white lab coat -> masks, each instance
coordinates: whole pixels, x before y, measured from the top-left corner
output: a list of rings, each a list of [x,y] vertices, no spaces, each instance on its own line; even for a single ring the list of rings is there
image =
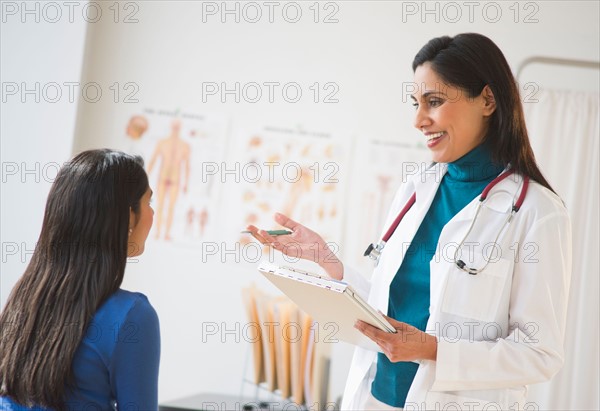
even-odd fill
[[[514,174],[495,186],[481,210],[474,227],[466,241],[461,258],[469,267],[482,268],[484,252],[487,257],[494,248],[498,251],[483,272],[475,276],[458,269],[453,262],[454,251],[467,231],[474,216],[479,196],[450,220],[442,230],[436,253],[430,263],[430,315],[426,331],[438,337],[437,361],[422,360],[407,396],[404,410],[492,410],[525,410],[527,385],[548,380],[561,368],[564,360],[563,346],[572,259],[570,219],[560,199],[544,187],[532,181],[521,209],[500,236],[497,247],[492,244],[505,220],[514,196],[520,193],[522,178]],[[406,215],[387,244],[370,281],[351,269],[345,268],[344,279],[358,289],[376,309],[387,312],[390,285],[416,232],[432,202],[447,165],[440,163],[416,176],[402,186],[395,197],[384,228],[388,228],[412,194],[416,191],[416,203]],[[356,347],[345,389],[342,409],[359,410],[365,402],[375,373],[377,353]]]

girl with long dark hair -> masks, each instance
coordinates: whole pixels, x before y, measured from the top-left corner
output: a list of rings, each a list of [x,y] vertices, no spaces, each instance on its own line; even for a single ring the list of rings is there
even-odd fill
[[[157,386],[160,351],[160,332],[157,314],[144,294],[121,290],[127,258],[141,254],[153,220],[153,211],[150,205],[151,191],[141,158],[116,151],[105,149],[82,152],[62,167],[51,188],[47,201],[41,233],[30,262],[23,275],[14,287],[0,316],[0,410],[46,409],[67,410],[113,409],[126,410],[157,410]]]

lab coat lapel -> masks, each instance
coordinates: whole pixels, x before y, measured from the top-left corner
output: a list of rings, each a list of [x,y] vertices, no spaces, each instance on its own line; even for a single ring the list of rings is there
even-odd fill
[[[415,183],[416,202],[404,218],[388,242],[382,254],[376,275],[381,275],[381,280],[374,283],[378,287],[372,290],[369,301],[373,306],[383,312],[387,312],[389,296],[389,287],[401,264],[405,254],[428,210],[434,198],[442,178],[446,171],[448,165],[438,163],[420,175]]]
[[[421,184],[416,184],[416,208],[415,221],[416,225],[409,241],[412,241],[413,237],[424,218],[432,203],[442,179],[447,170],[447,164],[443,163],[437,163],[429,169],[425,171],[420,177],[425,181]]]

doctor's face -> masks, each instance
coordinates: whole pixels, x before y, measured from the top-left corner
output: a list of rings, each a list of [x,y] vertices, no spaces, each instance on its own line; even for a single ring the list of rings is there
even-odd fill
[[[460,158],[481,143],[486,133],[489,116],[494,112],[495,105],[491,91],[487,85],[480,95],[475,97],[469,97],[466,91],[444,83],[428,62],[416,68],[414,79],[418,89],[411,97],[416,110],[414,126],[423,133],[427,146],[432,152],[432,160],[436,162],[447,163],[453,162]]]

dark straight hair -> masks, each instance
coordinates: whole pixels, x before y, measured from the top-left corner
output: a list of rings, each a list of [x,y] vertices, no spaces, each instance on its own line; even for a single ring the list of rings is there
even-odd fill
[[[429,62],[436,73],[446,84],[459,88],[470,98],[479,96],[487,84],[495,96],[496,108],[490,119],[488,131],[484,139],[492,151],[493,161],[506,167],[509,165],[515,172],[527,176],[550,190],[554,191],[539,169],[529,140],[517,83],[502,52],[494,42],[485,36],[475,33],[463,33],[454,37],[444,36],[431,39],[416,55],[412,64],[413,71],[423,64]]]
[[[72,388],[73,380],[72,362],[77,349],[95,312],[104,301],[119,288],[123,280],[128,250],[128,234],[130,209],[139,214],[141,198],[148,188],[148,180],[141,157],[133,156],[117,151],[103,149],[82,152],[61,168],[52,186],[48,197],[40,236],[31,259],[23,275],[12,290],[0,319],[0,395],[7,396],[28,407],[35,405],[62,410],[67,390]]]

